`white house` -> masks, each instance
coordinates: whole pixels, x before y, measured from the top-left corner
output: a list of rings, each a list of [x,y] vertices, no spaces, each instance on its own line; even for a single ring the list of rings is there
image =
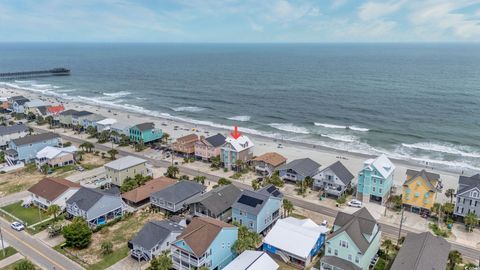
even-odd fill
[[[9,141],[23,137],[27,136],[28,134],[28,128],[25,124],[20,124],[18,125],[4,126],[0,126],[0,147],[4,147],[7,145]]]
[[[226,266],[223,270],[279,270],[279,265],[265,252],[260,251],[246,250]]]
[[[38,168],[40,168],[47,163],[50,167],[63,167],[63,166],[75,163],[75,153],[79,150],[75,146],[63,147],[65,148],[51,146],[47,146],[39,151],[36,155],[35,162]]]
[[[112,125],[118,122],[116,121],[118,120],[111,118],[107,118],[97,122],[97,131],[100,132],[107,130],[111,130]]]
[[[39,182],[28,189],[30,196],[29,198],[30,202],[42,209],[47,209],[50,205],[55,204],[59,206],[63,210],[66,206],[66,201],[77,192],[80,188],[80,184],[65,179],[55,178],[44,178]]]

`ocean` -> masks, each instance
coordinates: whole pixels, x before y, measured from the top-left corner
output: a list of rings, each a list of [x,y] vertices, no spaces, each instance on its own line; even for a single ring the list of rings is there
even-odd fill
[[[375,154],[384,153],[393,158],[432,164],[460,170],[480,170],[480,120],[479,116],[480,94],[480,44],[167,44],[5,43],[0,45],[0,72],[22,71],[63,67],[71,69],[71,76],[4,81],[0,84],[24,89],[75,101],[91,103],[222,128],[237,125],[246,132],[263,135],[278,139],[299,141],[362,154]]]

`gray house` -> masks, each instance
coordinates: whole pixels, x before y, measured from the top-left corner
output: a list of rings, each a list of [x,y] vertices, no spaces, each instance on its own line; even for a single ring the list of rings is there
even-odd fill
[[[450,243],[440,236],[434,236],[429,232],[417,233],[408,233],[402,247],[397,255],[393,264],[390,269],[393,270],[426,270],[424,269],[433,270],[443,270],[447,268],[447,263],[448,257],[451,247]]]
[[[153,193],[150,197],[151,204],[160,208],[174,213],[182,211],[186,208],[185,204],[187,200],[191,199],[196,196],[200,196],[205,190],[205,186],[202,185],[193,181],[183,180],[172,185],[160,191]]]
[[[118,189],[107,190],[103,190],[81,187],[75,194],[66,201],[66,210],[69,215],[75,217],[79,216],[85,219],[88,223],[90,227],[94,227],[105,224],[109,221],[123,216],[125,207],[119,192]]]
[[[196,196],[188,201],[186,204],[188,205],[191,214],[197,216],[207,216],[227,222],[232,219],[232,207],[233,203],[237,200],[241,193],[240,189],[231,184],[225,186],[221,186],[199,196]]]
[[[457,216],[462,218],[471,212],[475,214],[480,218],[480,173],[470,177],[460,176],[459,181],[459,186],[457,190],[455,210],[454,213]]]
[[[342,196],[345,192],[351,185],[352,180],[354,179],[354,176],[339,160],[331,165],[317,173],[317,174],[313,176],[314,181],[313,185],[314,189],[322,189],[326,194],[338,197]]]
[[[128,246],[131,251],[131,256],[135,259],[148,261],[162,252],[170,249],[170,244],[175,241],[177,237],[182,233],[184,226],[171,220],[162,220],[160,221],[150,221],[144,225],[144,226],[130,242],[129,240]]]
[[[9,141],[23,137],[27,136],[28,134],[28,128],[26,125],[22,124],[17,124],[19,125],[4,126],[0,126],[0,147],[3,147],[2,148],[6,147]]]
[[[305,158],[301,159],[297,159],[290,162],[284,165],[279,168],[279,175],[283,180],[287,181],[291,181],[295,182],[302,181],[307,177],[313,177],[318,172],[321,165],[309,158]]]

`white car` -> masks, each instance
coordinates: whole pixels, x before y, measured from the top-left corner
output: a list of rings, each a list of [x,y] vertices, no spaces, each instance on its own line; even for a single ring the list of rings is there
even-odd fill
[[[362,202],[358,200],[354,199],[352,200],[347,203],[348,206],[360,208],[362,207]]]
[[[21,231],[25,229],[24,225],[22,223],[18,222],[14,222],[11,224],[11,228],[17,231]]]

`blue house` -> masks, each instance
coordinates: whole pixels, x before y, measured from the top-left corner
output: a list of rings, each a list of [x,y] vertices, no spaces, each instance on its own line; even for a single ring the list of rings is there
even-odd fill
[[[15,164],[20,161],[27,163],[34,161],[38,152],[48,146],[58,147],[61,143],[60,136],[55,133],[48,132],[24,137],[12,140],[8,144],[7,150],[5,151],[7,162],[10,164]]]
[[[174,270],[184,270],[197,269],[204,266],[210,269],[221,269],[231,262],[235,257],[232,247],[235,242],[238,238],[238,228],[232,225],[219,220],[208,217],[195,217],[171,245],[171,253]]]
[[[25,104],[30,101],[30,100],[26,98],[23,96],[16,96],[8,98],[8,102],[10,103],[10,109],[12,112],[19,113],[25,113]]]
[[[129,134],[130,140],[134,142],[139,143],[141,140],[143,143],[147,143],[151,142],[156,141],[162,138],[163,134],[162,130],[160,129],[155,128],[155,124],[152,122],[145,122],[147,123],[143,123],[130,127]]]
[[[232,215],[233,221],[245,226],[250,230],[258,233],[262,233],[272,225],[280,216],[280,210],[282,203],[283,194],[273,185],[269,185],[259,190],[255,191],[244,190],[236,201],[232,207]]]
[[[369,159],[364,162],[364,168],[358,173],[357,194],[357,199],[367,202],[369,201],[378,202],[384,205],[390,194],[394,176],[395,166],[384,154],[374,159]]]
[[[290,162],[282,166],[278,169],[280,178],[286,181],[293,181],[291,182],[303,181],[307,177],[312,177],[318,173],[321,165],[309,158],[304,158],[302,159],[297,159]]]
[[[292,217],[288,217],[283,219],[278,220],[264,239],[263,250],[277,255],[287,263],[293,264],[303,268],[310,264],[315,256],[319,253],[321,248],[325,242],[326,235],[329,231],[328,227],[318,225],[310,219],[299,219]]]

